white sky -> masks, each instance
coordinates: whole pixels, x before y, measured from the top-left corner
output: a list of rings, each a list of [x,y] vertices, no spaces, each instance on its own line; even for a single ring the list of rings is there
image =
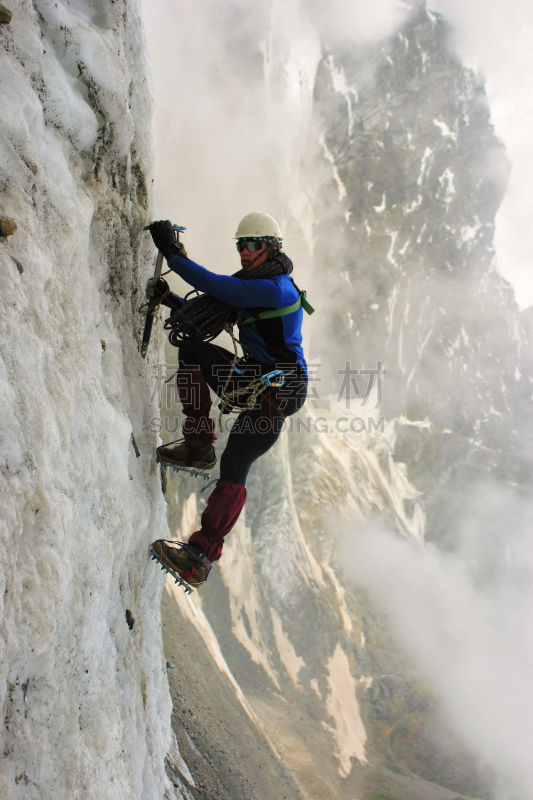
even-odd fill
[[[276,212],[272,183],[256,182],[235,202],[204,233],[204,227],[241,188],[238,180],[233,186],[224,168],[217,177],[216,160],[227,153],[226,164],[246,149],[248,153],[246,175],[257,174],[277,148],[274,140],[266,145],[243,131],[220,130],[216,142],[216,158],[212,146],[202,148],[202,141],[210,122],[209,110],[191,99],[201,84],[202,76],[198,74],[205,45],[205,61],[212,71],[214,61],[213,48],[219,49],[220,62],[217,66],[222,77],[224,72],[224,44],[208,38],[217,29],[212,17],[225,5],[224,0],[142,0],[152,65],[156,107],[154,122],[156,145],[156,204],[165,217],[177,216],[172,221],[191,225],[199,239],[194,258],[214,253],[205,238],[222,237],[223,232],[254,205],[263,206],[258,200],[262,191],[269,194],[270,207]],[[484,75],[496,133],[506,146],[512,166],[509,190],[497,215],[495,242],[499,271],[513,284],[520,309],[533,305],[533,74],[533,2],[529,0],[430,0],[428,7],[445,15],[456,27],[455,45],[464,61]],[[381,34],[384,19],[394,25],[397,18],[393,12],[394,0],[328,0],[327,26],[335,19],[341,20],[344,38],[357,30],[365,35]],[[281,7],[273,0],[270,5],[252,0],[232,0],[236,9],[235,24],[250,25],[252,37],[268,19],[266,8]],[[187,110],[187,138],[196,144],[187,152],[176,152],[177,131],[184,126],[183,108]],[[302,8],[307,0],[286,0],[285,6],[294,10],[294,20],[302,19]],[[303,33],[301,25],[290,20],[289,38]],[[322,27],[327,17],[319,17],[315,9],[314,21]],[[229,269],[230,250],[228,241],[224,258]],[[237,94],[239,90],[233,73],[230,81]],[[250,98],[250,114],[258,99]],[[258,149],[257,162],[253,160],[253,147]],[[192,53],[189,60],[182,58],[186,51]],[[212,101],[219,104],[223,98],[217,97]]]

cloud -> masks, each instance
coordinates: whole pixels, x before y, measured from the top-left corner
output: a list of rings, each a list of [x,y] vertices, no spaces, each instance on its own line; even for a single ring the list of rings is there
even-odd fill
[[[530,534],[531,505],[515,493],[492,486],[480,486],[473,494],[453,552],[445,552],[430,543],[423,550],[392,533],[377,521],[362,531],[348,533],[343,549],[345,568],[358,584],[366,587],[380,604],[386,603],[394,633],[400,645],[411,655],[441,701],[453,727],[464,739],[470,750],[495,771],[499,781],[494,796],[501,800],[530,800],[533,796],[533,636],[530,623],[533,616],[533,545]]]

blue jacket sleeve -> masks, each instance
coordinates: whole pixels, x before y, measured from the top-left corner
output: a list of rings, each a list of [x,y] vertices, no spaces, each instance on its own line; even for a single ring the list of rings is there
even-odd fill
[[[231,305],[238,307],[280,307],[281,295],[281,288],[273,281],[269,279],[261,279],[243,280],[230,276],[216,274],[195,263],[176,254],[172,254],[167,259],[169,267],[193,287]]]

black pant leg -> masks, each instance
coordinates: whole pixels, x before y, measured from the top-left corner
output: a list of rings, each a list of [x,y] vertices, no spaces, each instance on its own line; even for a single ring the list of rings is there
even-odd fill
[[[217,345],[197,339],[190,338],[182,341],[179,346],[179,365],[196,366],[200,368],[207,383],[216,394],[223,388],[228,368],[232,364],[233,354],[227,350]]]
[[[226,384],[234,357],[233,353],[217,345],[197,339],[184,339],[179,348],[179,361],[180,367],[183,365],[199,367],[208,385],[219,397]],[[227,392],[247,386],[260,372],[259,366],[246,368],[244,374],[233,374],[226,388]]]
[[[277,408],[272,410],[272,419],[269,414],[264,414],[264,409],[268,402],[268,398],[263,397],[263,412],[259,400],[258,407],[241,413],[235,422],[230,433],[227,444],[221,459],[220,477],[224,480],[245,486],[248,473],[253,463],[273,446],[277,440],[283,427],[284,417]]]

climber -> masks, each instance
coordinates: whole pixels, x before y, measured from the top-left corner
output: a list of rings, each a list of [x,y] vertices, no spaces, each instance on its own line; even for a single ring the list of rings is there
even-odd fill
[[[303,407],[307,392],[307,368],[301,344],[302,306],[311,314],[312,309],[290,277],[293,267],[291,260],[281,251],[282,237],[278,223],[268,214],[253,211],[240,221],[235,237],[242,269],[231,276],[216,274],[189,260],[182,244],[177,242],[170,221],[155,222],[149,227],[154,243],[167,260],[169,267],[203,295],[184,301],[169,291],[168,283],[161,278],[150,291],[174,312],[164,325],[170,330],[169,341],[179,348],[178,393],[186,419],[182,427],[183,441],[159,447],[157,452],[160,462],[175,468],[210,470],[215,464],[215,421],[210,417],[211,401],[209,387],[222,399],[224,411],[243,408],[232,428],[220,464],[220,477],[201,516],[201,529],[193,533],[186,544],[157,539],[151,546],[152,556],[188,590],[205,582],[213,561],[220,558],[225,537],[235,525],[246,500],[246,481],[251,465],[274,445],[281,431],[284,419]],[[244,355],[237,359],[236,344],[234,353],[210,342],[224,330],[231,331],[234,324],[238,325]],[[283,372],[283,388],[263,376],[280,375],[276,370]],[[262,388],[257,398],[251,395],[250,384]],[[246,397],[253,399],[251,407],[246,407]]]

